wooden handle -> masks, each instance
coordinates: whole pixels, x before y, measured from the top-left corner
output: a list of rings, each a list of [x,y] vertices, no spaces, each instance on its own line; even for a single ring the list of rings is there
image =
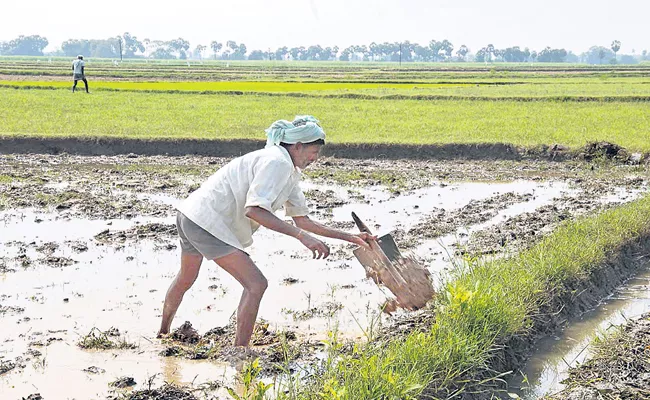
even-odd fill
[[[372,234],[368,227],[364,224],[356,214],[357,213],[352,212],[351,214],[354,221],[358,228],[361,232],[365,232],[369,234]]]

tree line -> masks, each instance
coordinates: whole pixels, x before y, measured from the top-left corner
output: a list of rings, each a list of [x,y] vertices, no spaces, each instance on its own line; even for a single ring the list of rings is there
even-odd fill
[[[464,44],[457,48],[448,40],[431,40],[426,46],[407,41],[397,42],[371,43],[367,45],[353,45],[342,49],[337,46],[325,47],[318,45],[294,47],[280,47],[274,50],[253,50],[249,52],[245,44],[229,40],[224,42],[212,41],[208,46],[200,44],[191,49],[190,42],[182,38],[164,41],[147,39],[141,40],[127,32],[121,35],[105,39],[70,39],[63,42],[60,49],[47,55],[73,57],[80,54],[90,57],[120,59],[129,58],[178,59],[203,59],[204,57],[223,60],[293,60],[316,61],[381,61],[404,62],[462,62],[466,61],[483,62],[547,62],[560,63],[564,62],[597,64],[612,63],[622,63],[629,64],[650,59],[650,55],[646,49],[639,54],[617,56],[621,46],[621,41],[614,40],[609,47],[601,46],[594,46],[579,56],[567,50],[547,47],[538,51],[516,46],[501,49],[489,44],[473,52]],[[15,55],[42,56],[49,42],[47,38],[37,35],[21,36],[12,40],[0,43],[0,55]]]

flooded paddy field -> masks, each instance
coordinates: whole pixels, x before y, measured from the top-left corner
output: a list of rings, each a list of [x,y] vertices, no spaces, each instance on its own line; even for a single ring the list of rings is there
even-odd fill
[[[140,156],[86,157],[59,155],[0,155],[0,338],[0,391],[13,399],[38,393],[46,399],[102,399],[136,390],[162,386],[166,382],[192,386],[195,397],[228,398],[225,386],[236,388],[235,373],[242,366],[236,350],[231,347],[233,315],[242,292],[237,282],[213,263],[204,261],[201,273],[179,309],[172,328],[185,327],[169,340],[156,338],[165,291],[178,270],[180,253],[176,237],[174,205],[228,160],[208,157],[144,157]],[[378,234],[393,232],[399,245],[424,261],[438,286],[460,259],[475,256],[497,257],[527,248],[552,231],[560,222],[636,199],[648,191],[648,167],[600,162],[526,160],[522,161],[359,161],[325,158],[307,172],[303,186],[315,219],[344,230],[355,231],[350,214],[354,210]],[[299,368],[321,359],[328,332],[336,329],[346,342],[364,341],[370,327],[389,326],[407,313],[389,316],[379,313],[388,293],[367,280],[349,245],[328,239],[333,254],[326,260],[314,260],[298,241],[261,228],[249,252],[270,282],[262,303],[253,348],[269,378],[283,365]],[[82,349],[85,344],[100,348]]]

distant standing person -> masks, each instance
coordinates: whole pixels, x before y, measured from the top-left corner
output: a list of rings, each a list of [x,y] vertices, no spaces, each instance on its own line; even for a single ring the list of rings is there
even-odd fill
[[[74,93],[79,80],[83,81],[85,85],[86,93],[89,93],[88,84],[87,80],[85,76],[85,63],[83,60],[83,56],[79,55],[76,60],[73,61],[72,66],[74,83],[72,88],[72,92]]]

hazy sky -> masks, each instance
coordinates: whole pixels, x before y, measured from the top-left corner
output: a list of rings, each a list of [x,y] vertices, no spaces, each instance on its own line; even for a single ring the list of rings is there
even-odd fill
[[[594,45],[609,46],[615,38],[622,42],[621,54],[650,48],[650,0],[550,0],[542,1],[504,0],[239,0],[230,2],[195,0],[119,0],[88,2],[49,0],[4,1],[0,13],[0,41],[12,39],[19,35],[41,34],[50,40],[49,50],[59,47],[62,41],[71,38],[102,38],[113,37],[127,31],[141,39],[167,40],[179,37],[189,40],[193,49],[198,44],[208,45],[213,39],[222,42],[233,40],[247,45],[248,50],[313,45],[346,47],[351,44],[408,40],[424,45],[432,39],[449,39],[457,48],[464,43],[474,52],[489,43],[501,48],[516,45],[538,50],[547,46],[564,48],[579,53]]]

